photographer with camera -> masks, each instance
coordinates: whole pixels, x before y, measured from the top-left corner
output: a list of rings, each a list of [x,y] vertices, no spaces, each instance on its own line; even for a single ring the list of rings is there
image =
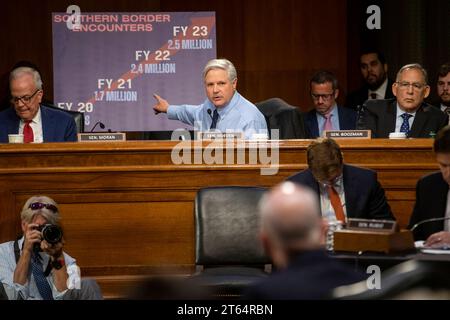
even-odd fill
[[[58,206],[54,200],[45,196],[33,196],[27,200],[21,212],[21,226],[23,234],[20,239],[0,244],[0,279],[10,300],[22,299],[39,300],[72,300],[103,299],[100,290],[96,282],[90,279],[80,279],[80,272],[75,260],[63,251],[64,241],[62,229],[59,225],[60,216]]]

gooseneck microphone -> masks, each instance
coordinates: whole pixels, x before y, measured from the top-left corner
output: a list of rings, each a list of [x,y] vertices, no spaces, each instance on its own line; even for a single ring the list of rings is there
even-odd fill
[[[430,222],[440,221],[449,220],[450,218],[450,217],[440,217],[438,218],[431,218],[420,221],[411,227],[410,231],[414,231],[415,229],[423,224]]]
[[[96,127],[98,125],[99,125],[101,129],[105,129],[105,125],[100,121],[97,121],[94,125],[90,132],[92,133]]]

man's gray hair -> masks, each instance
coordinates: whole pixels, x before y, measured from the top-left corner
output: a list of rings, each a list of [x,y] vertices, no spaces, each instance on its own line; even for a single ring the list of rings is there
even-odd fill
[[[396,77],[396,81],[399,81],[402,73],[407,70],[414,69],[415,69],[421,72],[423,76],[426,85],[427,83],[428,85],[428,77],[427,72],[420,64],[416,63],[411,63],[413,64],[408,64],[402,67],[397,73]]]
[[[206,75],[210,70],[217,69],[221,69],[226,71],[228,75],[228,77],[231,82],[237,79],[237,72],[234,66],[229,60],[225,59],[213,59],[208,62],[204,68],[203,73],[203,79],[205,79]]]
[[[29,223],[33,220],[34,216],[39,215],[43,216],[47,221],[48,223],[53,224],[59,225],[60,216],[59,213],[59,209],[57,203],[49,197],[40,195],[38,196],[33,196],[28,199],[24,205],[21,212],[21,220]],[[56,207],[57,211],[55,212],[45,207],[38,209],[34,210],[29,207],[33,203],[39,203],[52,205]]]
[[[17,68],[16,68],[10,73],[9,82],[18,78],[24,75],[28,74],[32,76],[35,84],[35,88],[39,90],[42,90],[42,85],[43,85],[41,77],[38,71],[30,67],[19,67]]]

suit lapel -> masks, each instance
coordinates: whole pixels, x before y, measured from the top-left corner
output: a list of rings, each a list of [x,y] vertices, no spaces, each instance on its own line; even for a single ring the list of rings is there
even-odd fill
[[[388,104],[385,116],[386,121],[384,122],[386,125],[380,129],[382,130],[380,137],[388,137],[390,133],[395,131],[396,121],[396,100],[394,100],[394,101]]]
[[[312,189],[316,193],[320,209],[320,212],[322,212],[320,195],[320,189],[319,184],[312,174],[312,172],[310,169],[306,169],[306,171],[307,175],[305,180],[305,184]]]
[[[418,137],[422,131],[426,123],[427,119],[427,110],[424,109],[423,105],[421,105],[417,110],[414,119],[411,129],[410,134],[411,137]]]
[[[393,95],[392,88],[393,82],[389,79],[388,78],[387,86],[384,99],[391,99],[396,97]]]
[[[9,116],[11,121],[9,122],[8,129],[8,134],[18,134],[19,130],[20,123],[20,119],[17,115],[14,108],[12,106],[10,112]]]
[[[436,210],[431,210],[431,208],[430,207],[430,212],[435,212],[435,216],[437,217],[441,217],[445,216],[446,212],[447,200],[447,195],[449,188],[448,184],[441,178],[439,185],[437,185],[435,190],[433,191],[436,192],[438,201],[435,201],[436,206]]]
[[[345,118],[344,111],[338,105],[337,107],[339,122],[340,131],[341,130],[346,130],[346,129],[348,126],[346,120],[346,116]]]
[[[52,137],[54,136],[55,126],[50,125],[48,125],[52,123],[52,117],[51,113],[44,107],[42,106],[40,107],[41,111],[41,117],[43,136],[43,141],[45,142],[49,141],[53,141]]]
[[[319,136],[319,131],[317,118],[315,110],[311,110],[307,115],[307,119],[308,127],[310,132],[311,138],[314,138]]]
[[[353,182],[354,178],[351,174],[349,169],[348,171],[348,166],[344,165],[343,168],[343,178],[345,198],[345,204],[347,216],[349,218],[355,218],[354,213],[357,211],[355,211],[358,192],[358,190],[354,190],[353,186],[358,185]]]

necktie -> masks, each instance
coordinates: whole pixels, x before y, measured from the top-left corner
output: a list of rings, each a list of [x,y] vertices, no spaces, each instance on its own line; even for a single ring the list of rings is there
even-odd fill
[[[52,291],[48,282],[44,274],[42,263],[41,263],[39,254],[38,253],[34,253],[32,254],[31,263],[32,271],[36,285],[41,296],[44,300],[53,300],[53,298]]]
[[[332,207],[333,207],[336,217],[336,219],[345,223],[345,216],[341,201],[339,196],[334,187],[330,186],[328,186],[328,193]]]
[[[26,122],[25,120],[25,125],[23,130],[24,138],[24,143],[27,143],[34,142],[34,136],[32,127],[30,126],[31,120],[27,120]]]
[[[377,99],[377,94],[375,93],[370,93],[370,99]]]
[[[449,117],[449,121],[448,124],[450,124],[450,107],[446,107],[444,111]]]
[[[323,131],[328,130],[333,130],[333,126],[331,120],[332,114],[326,114],[325,116],[324,114],[325,122],[323,126]]]
[[[413,116],[412,115],[407,113],[403,113],[401,116],[403,119],[402,126],[401,124],[400,132],[404,132],[408,137],[409,135],[410,130],[409,123],[409,118]]]
[[[216,129],[216,127],[219,116],[217,109],[214,109],[212,120],[212,123],[210,129]]]

